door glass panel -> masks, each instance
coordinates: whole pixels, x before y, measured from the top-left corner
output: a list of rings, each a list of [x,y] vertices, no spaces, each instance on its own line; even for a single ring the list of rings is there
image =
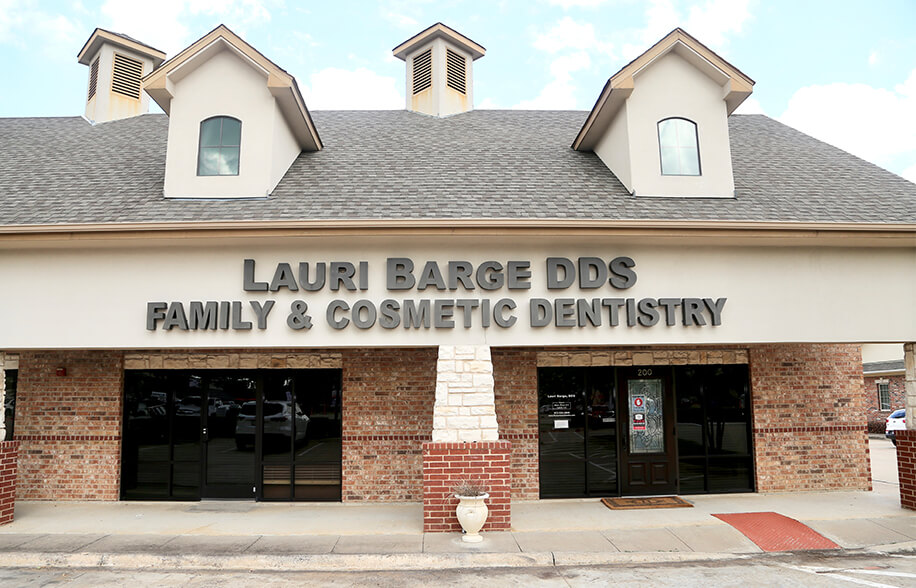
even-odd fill
[[[663,381],[658,379],[627,380],[629,400],[629,418],[628,427],[630,439],[630,454],[660,453],[664,451]]]
[[[205,412],[205,426],[207,433],[206,497],[249,498],[254,496],[255,452],[246,446],[240,447],[236,440],[240,422],[239,418],[242,407],[250,407],[256,404],[257,382],[255,374],[242,372],[238,374],[216,374],[207,376],[207,393],[197,401],[199,411]]]
[[[617,494],[617,466],[616,399],[613,368],[591,368],[587,373],[587,409],[588,413],[587,434],[587,473],[589,494]]]

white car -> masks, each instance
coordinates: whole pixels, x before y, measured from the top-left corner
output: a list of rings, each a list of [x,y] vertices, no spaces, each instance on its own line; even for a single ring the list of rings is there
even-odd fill
[[[280,438],[291,439],[293,419],[295,419],[295,439],[297,443],[306,438],[309,417],[302,411],[298,404],[294,405],[288,401],[263,401],[263,435],[265,440]],[[254,445],[256,429],[256,415],[257,403],[252,400],[241,405],[235,431],[235,439],[237,448],[241,450],[250,445]]]
[[[886,434],[885,436],[891,440],[895,446],[897,445],[896,436],[896,431],[906,429],[905,409],[899,409],[890,414],[886,419]]]

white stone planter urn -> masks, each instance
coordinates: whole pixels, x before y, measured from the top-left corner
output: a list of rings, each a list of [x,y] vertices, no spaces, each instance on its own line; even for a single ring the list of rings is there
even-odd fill
[[[482,494],[474,496],[455,494],[455,497],[460,501],[456,508],[456,514],[459,522],[464,532],[462,539],[465,542],[474,543],[481,542],[483,538],[479,532],[485,523],[488,515],[488,508],[484,501],[490,496],[487,492]]]

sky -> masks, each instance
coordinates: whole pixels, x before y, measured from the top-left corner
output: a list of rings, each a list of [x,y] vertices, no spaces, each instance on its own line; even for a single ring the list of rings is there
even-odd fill
[[[763,113],[916,182],[916,0],[463,0],[359,0],[159,0],[152,2],[113,0],[0,0],[0,117],[83,115],[89,68],[77,63],[77,54],[96,26],[129,35],[172,56],[222,22],[297,79],[309,109],[404,109],[405,64],[391,55],[392,48],[436,22],[442,22],[487,48],[487,54],[473,64],[475,109],[590,109],[610,76],[677,26],[685,30],[756,81],[754,92],[737,113]]]

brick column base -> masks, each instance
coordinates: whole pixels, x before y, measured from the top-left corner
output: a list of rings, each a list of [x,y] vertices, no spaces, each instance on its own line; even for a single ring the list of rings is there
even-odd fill
[[[916,430],[901,430],[896,432],[897,446],[896,444],[900,496],[901,506],[906,509],[916,510]]]
[[[482,531],[504,531],[510,529],[510,455],[511,443],[507,441],[486,441],[469,443],[447,442],[427,442],[423,444],[423,472],[424,532],[447,532],[462,531],[454,512],[459,501],[452,496],[452,487],[461,480],[477,481],[485,485],[490,496],[487,502],[489,515]]]
[[[15,497],[17,476],[17,467],[19,447],[19,441],[1,441],[0,446],[0,525],[12,522],[14,518]]]

